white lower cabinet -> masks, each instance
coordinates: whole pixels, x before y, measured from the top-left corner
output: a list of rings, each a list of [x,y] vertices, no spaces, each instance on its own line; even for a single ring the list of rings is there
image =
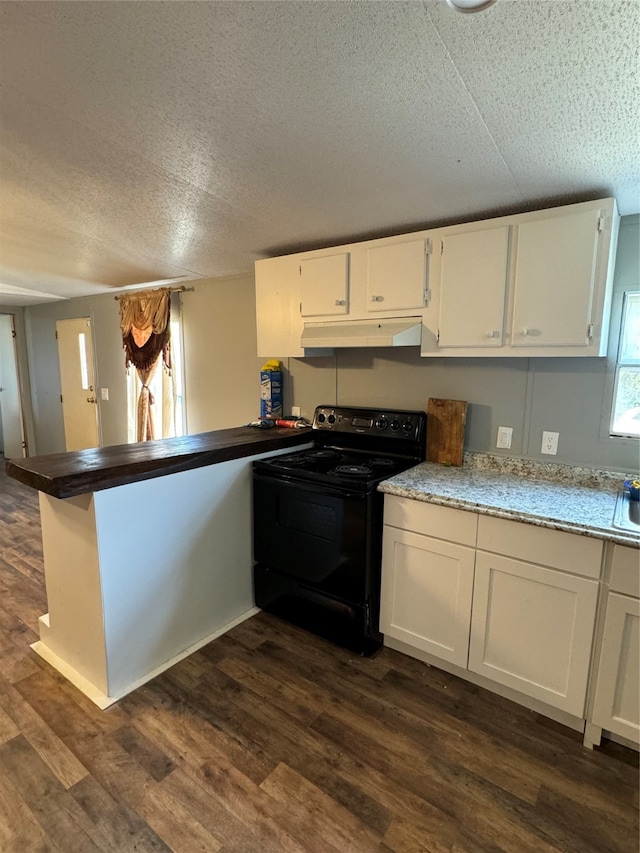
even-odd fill
[[[497,555],[478,551],[477,555],[468,669],[578,717],[584,712],[599,582]]]
[[[617,545],[614,550],[610,586],[606,601],[606,611],[599,664],[597,672],[594,703],[590,723],[600,730],[605,729],[640,745],[640,603],[638,590],[640,573],[639,551]],[[595,741],[599,739],[599,732]]]
[[[381,629],[386,636],[401,643],[397,648],[423,653],[466,670],[512,690],[527,697],[584,720],[604,543],[592,538],[386,495],[382,566]]]
[[[387,526],[384,537],[381,624],[383,633],[459,666],[466,667],[468,650],[475,554],[472,548]]]

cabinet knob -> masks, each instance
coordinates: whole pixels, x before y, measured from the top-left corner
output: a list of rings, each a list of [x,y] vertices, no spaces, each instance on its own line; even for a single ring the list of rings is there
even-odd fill
[[[94,403],[96,402],[96,398],[94,397],[87,397],[87,402],[90,403]]]
[[[523,328],[521,332],[522,336],[528,336],[529,334],[529,329],[527,328]]]
[[[498,330],[492,330],[487,333],[487,337],[493,339],[499,338],[500,334]]]
[[[371,296],[371,301],[374,302],[382,302],[384,299],[384,297],[380,295],[375,295]]]
[[[342,306],[346,305],[346,300],[337,299],[336,301],[335,299],[335,305],[338,306]]]

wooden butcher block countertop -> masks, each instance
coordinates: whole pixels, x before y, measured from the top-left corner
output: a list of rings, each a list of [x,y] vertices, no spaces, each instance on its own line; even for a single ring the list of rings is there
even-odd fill
[[[303,445],[312,440],[311,430],[282,428],[262,429],[244,426],[176,438],[161,439],[145,442],[10,460],[6,464],[6,474],[26,485],[57,498],[66,498],[236,459]]]

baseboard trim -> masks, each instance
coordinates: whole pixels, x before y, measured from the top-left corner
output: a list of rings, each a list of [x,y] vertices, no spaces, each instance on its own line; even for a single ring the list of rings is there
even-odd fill
[[[52,650],[41,640],[31,644],[30,648],[63,676],[102,710],[107,709],[132,692],[206,645],[244,621],[260,612],[259,608],[253,607],[192,645],[116,693],[107,695],[93,684]]]

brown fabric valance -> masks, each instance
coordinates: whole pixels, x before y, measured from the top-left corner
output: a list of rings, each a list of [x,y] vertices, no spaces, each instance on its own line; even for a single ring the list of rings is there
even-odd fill
[[[151,369],[161,352],[165,367],[171,370],[170,343],[170,288],[162,288],[155,290],[146,290],[120,296],[120,323],[125,353],[125,366],[127,370],[131,363],[139,370],[145,371]]]

